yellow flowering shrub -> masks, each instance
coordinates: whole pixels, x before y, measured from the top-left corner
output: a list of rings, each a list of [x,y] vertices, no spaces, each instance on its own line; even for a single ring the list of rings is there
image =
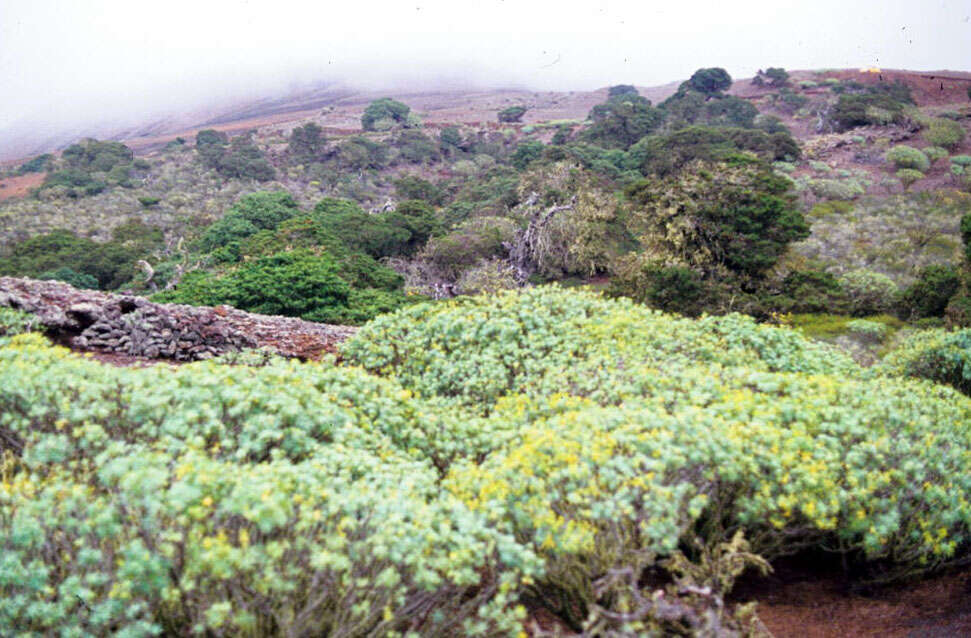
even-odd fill
[[[516,635],[522,628],[521,595],[542,602],[577,630],[646,634],[674,632],[671,618],[716,618],[721,625],[745,632],[751,610],[732,610],[721,598],[742,568],[806,549],[837,551],[876,579],[928,570],[966,557],[971,533],[971,399],[945,385],[907,378],[908,349],[871,371],[787,328],[764,326],[740,315],[689,320],[584,292],[543,288],[413,307],[373,321],[344,346],[344,362],[302,363],[260,358],[260,368],[210,362],[128,369],[101,365],[30,334],[0,338],[0,633],[139,636],[152,634],[394,636]],[[663,600],[642,584],[647,571],[670,579]],[[715,588],[715,598],[681,593],[684,582]]]

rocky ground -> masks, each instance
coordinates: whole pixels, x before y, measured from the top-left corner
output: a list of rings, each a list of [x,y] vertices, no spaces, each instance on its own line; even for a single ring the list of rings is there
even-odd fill
[[[247,348],[268,348],[288,358],[317,359],[324,353],[336,351],[336,345],[354,333],[355,328],[309,322],[291,318],[248,313],[226,306],[212,308],[153,303],[142,297],[76,289],[62,282],[0,277],[0,307],[9,307],[34,313],[41,328],[57,341],[77,350],[98,353],[113,361],[160,360],[185,361],[200,360]]]

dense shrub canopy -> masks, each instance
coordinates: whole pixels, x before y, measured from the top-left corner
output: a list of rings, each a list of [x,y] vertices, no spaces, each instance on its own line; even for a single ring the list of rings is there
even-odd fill
[[[322,128],[314,122],[310,122],[302,126],[293,128],[288,142],[287,151],[295,162],[308,163],[315,161],[323,152],[326,142]]]
[[[624,92],[612,97],[605,103],[597,105],[590,111],[589,118],[592,122],[591,126],[583,132],[583,139],[607,148],[618,148],[627,149],[633,144],[659,127],[663,120],[663,113],[652,107],[650,101],[634,92]]]
[[[21,276],[57,279],[86,287],[96,287],[108,290],[115,289],[130,281],[135,273],[136,261],[162,245],[163,239],[161,231],[138,222],[130,222],[116,227],[109,242],[97,242],[65,230],[57,230],[30,238],[12,245],[5,256],[0,257],[0,275]]]
[[[699,69],[693,73],[687,84],[691,89],[706,95],[711,95],[719,93],[731,87],[732,82],[732,78],[724,69],[717,67]]]
[[[498,121],[504,123],[510,123],[519,122],[528,110],[527,107],[521,106],[513,106],[500,110],[497,114]]]
[[[205,129],[196,134],[196,149],[204,165],[229,178],[250,179],[261,181],[272,180],[276,173],[253,140],[253,131],[238,135],[229,140],[227,134],[211,129]]]
[[[643,180],[628,188],[627,196],[635,206],[630,228],[648,252],[657,257],[712,272],[722,268],[749,276],[758,276],[773,265],[789,243],[808,236],[808,227],[789,193],[791,183],[758,161],[741,158],[736,161],[721,164],[698,162],[687,167],[675,176]]]
[[[365,110],[361,118],[362,128],[367,131],[390,128],[393,124],[400,124],[405,122],[410,112],[410,106],[390,98],[382,98],[371,102]]]
[[[877,564],[883,577],[925,570],[958,558],[971,530],[971,481],[964,470],[971,445],[971,401],[947,387],[896,378],[895,370],[867,372],[829,347],[738,315],[689,320],[582,292],[539,287],[525,292],[420,305],[374,320],[342,348],[349,366],[268,362],[258,369],[214,364],[126,369],[101,366],[27,335],[0,342],[0,442],[6,454],[0,484],[0,545],[4,569],[0,585],[0,628],[45,632],[55,627],[140,634],[203,631],[269,635],[328,633],[355,636],[411,631],[421,635],[510,635],[522,627],[521,595],[542,601],[575,629],[609,627],[630,602],[663,588],[666,598],[698,613],[708,609],[722,626],[740,626],[722,599],[737,572],[700,559],[691,542],[742,566],[807,548],[838,550],[857,568]],[[687,568],[700,582],[719,582],[717,600],[678,593],[678,584],[604,579],[612,571],[684,574]],[[622,624],[626,633],[670,634],[673,622],[647,612]]]

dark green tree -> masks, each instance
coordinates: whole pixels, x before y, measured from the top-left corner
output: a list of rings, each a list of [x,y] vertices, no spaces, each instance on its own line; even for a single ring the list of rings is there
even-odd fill
[[[388,98],[382,98],[371,102],[364,112],[361,119],[362,127],[365,131],[373,131],[384,127],[383,123],[387,123],[387,129],[396,124],[401,124],[405,122],[410,112],[410,107],[404,103]]]
[[[459,130],[455,127],[446,127],[441,130],[439,138],[439,144],[442,154],[448,157],[452,156],[461,150],[462,144],[462,138]]]
[[[632,232],[656,254],[668,254],[670,259],[710,275],[717,275],[722,269],[752,279],[757,279],[773,266],[789,244],[809,236],[809,227],[790,192],[791,181],[776,174],[765,162],[741,157],[734,157],[725,162],[716,163],[698,161],[684,167],[678,174],[663,178],[649,178],[631,185],[625,192],[636,212],[632,217]]]
[[[417,176],[411,175],[406,175],[394,181],[395,186],[398,197],[404,200],[422,200],[434,206],[440,205],[444,202],[445,194],[441,189],[431,182]]]
[[[708,96],[713,96],[721,93],[731,87],[732,83],[732,78],[723,68],[715,67],[698,69],[687,82],[688,88]]]
[[[528,140],[520,143],[510,157],[510,163],[520,171],[525,169],[531,162],[539,158],[542,154],[545,147],[541,142],[533,140]]]
[[[290,194],[284,191],[254,193],[242,197],[227,211],[223,218],[208,227],[200,240],[200,248],[207,253],[240,241],[262,230],[273,230],[282,222],[299,214],[299,208]]]
[[[288,143],[287,151],[293,161],[306,164],[315,161],[322,153],[326,144],[326,140],[323,134],[323,129],[315,123],[310,122],[302,126],[294,128],[291,133]]]
[[[504,123],[511,123],[520,122],[522,118],[528,110],[527,107],[521,106],[512,106],[499,111],[497,115],[498,121]]]
[[[98,289],[98,280],[94,277],[90,275],[78,272],[68,267],[60,267],[60,268],[42,273],[36,278],[43,280],[51,280],[64,282],[76,288],[83,289]]]
[[[663,114],[657,109],[651,106],[651,102],[642,96],[629,93],[625,93],[610,99],[605,103],[594,106],[588,117],[592,122],[591,126],[581,134],[581,139],[606,148],[619,148],[626,149],[645,136],[657,129],[663,121]]]
[[[922,269],[919,273],[916,281],[905,289],[900,295],[899,306],[901,316],[905,319],[917,319],[943,316],[950,300],[959,290],[961,282],[959,272],[953,267],[946,265],[931,265]]]
[[[348,200],[325,198],[315,206],[313,217],[318,220],[331,232],[342,239],[352,251],[365,253],[377,259],[404,254],[412,240],[412,232],[402,224],[396,224],[397,219],[388,214],[371,215],[360,209],[358,205]]]
[[[608,100],[617,97],[629,94],[637,95],[639,94],[636,88],[632,85],[624,84],[609,86],[608,93]]]

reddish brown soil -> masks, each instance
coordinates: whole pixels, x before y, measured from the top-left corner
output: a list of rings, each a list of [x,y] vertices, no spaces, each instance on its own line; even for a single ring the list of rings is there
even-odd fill
[[[868,596],[846,593],[838,581],[820,580],[789,584],[763,595],[758,604],[758,615],[769,630],[778,638],[841,638],[849,636],[879,636],[886,638],[946,637],[971,635],[971,594],[968,590],[968,574],[955,574],[881,592]]]
[[[33,189],[39,186],[43,181],[46,174],[42,173],[31,173],[21,176],[9,177],[4,179],[0,179],[0,201],[7,199],[26,196]]]
[[[821,77],[831,77],[843,80],[854,80],[864,84],[892,83],[899,80],[904,82],[911,88],[912,94],[918,106],[926,106],[961,103],[967,104],[971,103],[967,91],[971,84],[971,73],[952,71],[939,71],[919,72],[883,69],[878,72],[862,72],[858,70],[847,69],[827,72]]]
[[[737,585],[734,599],[741,602],[757,601],[757,615],[775,638],[852,638],[876,636],[883,638],[948,638],[971,635],[971,571],[952,572],[865,593],[853,593],[842,575],[803,565],[796,567],[781,567],[767,578],[747,579]],[[541,606],[527,605],[529,612],[526,629],[530,635],[548,635],[557,632],[563,636],[574,636],[561,620]]]
[[[866,636],[880,636],[884,638],[928,638],[971,635],[971,570],[957,570],[909,582],[862,591],[855,591],[839,569],[822,561],[805,559],[800,562],[779,562],[773,575],[763,578],[746,578],[737,585],[734,597],[739,601],[758,601],[757,613],[767,628],[778,638],[836,638]]]

